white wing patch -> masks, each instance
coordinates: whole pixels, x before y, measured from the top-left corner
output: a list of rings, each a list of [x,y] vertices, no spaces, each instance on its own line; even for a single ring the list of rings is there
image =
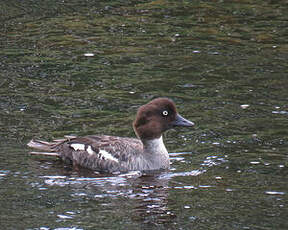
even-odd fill
[[[86,152],[90,155],[96,154],[95,153],[90,145],[88,146],[89,147],[85,146],[85,144],[74,143],[69,146],[74,149],[76,151],[88,151]]]
[[[90,145],[87,147],[87,150],[88,154],[93,155],[95,153]]]
[[[100,149],[98,155],[99,153],[99,158],[103,159],[104,160],[109,160],[114,161],[118,163],[119,161],[118,159],[114,157],[109,153],[107,151],[103,150]]]
[[[84,151],[85,151],[85,145],[84,144],[80,144],[74,143],[69,146],[74,149],[76,151],[80,150],[81,152],[81,150]]]
[[[92,148],[90,145],[81,144],[77,143],[74,143],[69,146],[72,148],[76,151],[85,151],[90,155],[96,154],[96,153]],[[108,152],[100,149],[98,153],[97,154],[98,157],[103,160],[107,160],[114,161],[118,163],[119,161],[118,159],[113,156]]]

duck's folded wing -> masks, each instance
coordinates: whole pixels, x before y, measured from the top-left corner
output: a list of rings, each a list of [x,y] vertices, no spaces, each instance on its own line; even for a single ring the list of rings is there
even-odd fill
[[[59,151],[63,160],[71,160],[75,164],[77,164],[83,167],[101,171],[124,171],[128,161],[131,161],[131,158],[136,157],[143,150],[142,143],[138,139],[130,138],[125,138],[110,136],[85,136],[87,137],[75,138],[70,140],[63,143],[63,145],[58,145]]]

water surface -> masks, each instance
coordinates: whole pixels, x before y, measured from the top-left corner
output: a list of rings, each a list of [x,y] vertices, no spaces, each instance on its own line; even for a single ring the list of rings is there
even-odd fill
[[[287,30],[288,26],[287,1],[161,1],[35,1],[31,0],[19,1],[0,2],[0,65],[1,69],[0,76],[0,215],[1,229],[216,229],[288,229],[287,210],[288,125]],[[26,144],[31,138],[41,138],[49,140],[67,135],[104,134],[133,137],[132,121],[139,106],[160,95],[174,99],[181,114],[196,123],[195,129],[174,129],[165,134],[164,140],[171,155],[172,162],[170,171],[145,174],[132,173],[127,175],[100,175],[95,172],[84,171],[78,172],[54,158],[29,156]]]

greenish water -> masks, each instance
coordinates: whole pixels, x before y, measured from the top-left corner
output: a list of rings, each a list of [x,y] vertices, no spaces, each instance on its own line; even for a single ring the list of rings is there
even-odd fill
[[[1,229],[204,229],[287,229],[288,157],[288,42],[288,2],[275,0],[265,1],[253,0],[213,1],[55,1],[12,0],[0,2],[0,217]],[[166,132],[164,140],[172,158],[172,169],[168,172],[157,172],[140,177],[136,175],[98,175],[91,172],[77,173],[54,158],[30,157],[26,143],[32,138],[52,139],[67,135],[107,134],[121,136],[134,136],[131,125],[137,108],[157,96],[170,97],[176,102],[180,114],[196,123],[195,129],[179,129]]]

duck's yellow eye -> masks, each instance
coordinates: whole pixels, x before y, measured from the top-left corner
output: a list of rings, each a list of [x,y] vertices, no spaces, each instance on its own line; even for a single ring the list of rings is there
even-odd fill
[[[163,116],[167,116],[168,115],[168,111],[166,110],[165,110],[162,112]]]

